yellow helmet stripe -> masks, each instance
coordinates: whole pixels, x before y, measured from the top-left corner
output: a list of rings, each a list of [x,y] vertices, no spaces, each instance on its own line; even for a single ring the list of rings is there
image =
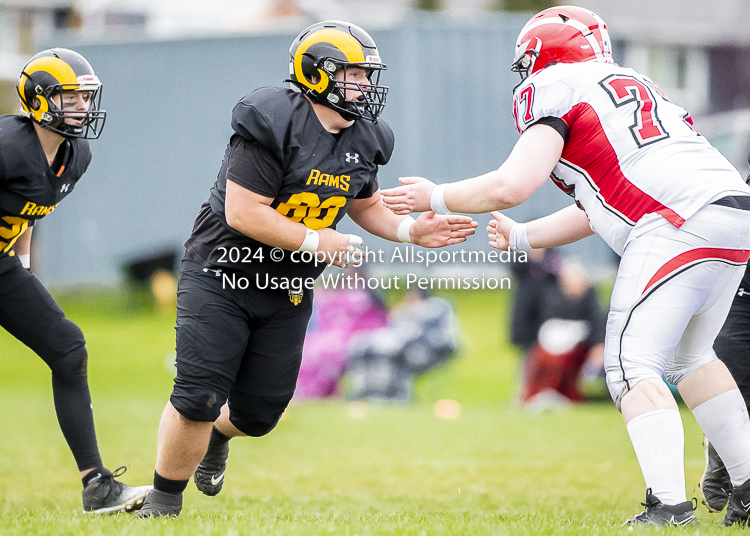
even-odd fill
[[[33,61],[24,71],[30,75],[39,71],[44,71],[52,75],[59,83],[63,85],[63,89],[77,89],[79,85],[76,74],[70,65],[64,61],[54,56],[45,56]]]
[[[302,58],[304,53],[313,45],[319,43],[330,43],[343,52],[348,61],[352,63],[364,63],[365,60],[362,48],[358,41],[350,34],[337,29],[325,29],[314,32],[300,43],[295,55],[294,62],[294,72],[302,74]],[[319,93],[324,91],[328,84],[328,77],[321,70],[321,78],[318,84],[313,85],[309,85],[306,80],[297,80]]]

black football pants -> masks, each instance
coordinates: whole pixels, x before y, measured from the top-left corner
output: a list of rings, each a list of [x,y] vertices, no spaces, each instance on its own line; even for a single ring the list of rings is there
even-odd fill
[[[750,411],[750,293],[750,288],[743,286],[748,280],[748,269],[738,292],[735,296],[726,320],[714,344],[714,349],[718,357],[724,362],[734,378]]]
[[[228,400],[230,422],[239,430],[249,436],[263,436],[274,428],[293,396],[299,372],[306,329],[312,312],[313,291],[305,290],[301,303],[294,305],[286,291],[262,291],[252,287],[244,290],[227,288],[222,279],[214,270],[204,271],[198,263],[187,257],[182,262],[178,291],[177,323],[176,327],[177,373],[170,401],[179,414],[193,421],[212,422],[218,419],[222,405]]]
[[[52,371],[52,380],[54,403],[59,424],[76,461],[79,470],[101,467],[102,463],[96,440],[90,394],[87,381],[87,353],[83,334],[76,324],[66,318],[63,312],[49,293],[36,277],[23,267],[17,257],[2,256],[0,260],[0,325],[41,357]]]

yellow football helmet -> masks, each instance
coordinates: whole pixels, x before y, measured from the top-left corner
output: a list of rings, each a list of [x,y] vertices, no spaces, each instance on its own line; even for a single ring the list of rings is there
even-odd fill
[[[42,51],[31,58],[22,71],[17,88],[24,112],[41,126],[69,138],[97,139],[100,135],[106,118],[106,111],[100,109],[102,85],[88,61],[81,55],[71,50],[60,48],[55,48]],[[74,110],[65,110],[55,102],[54,96],[68,91],[83,92],[90,92],[87,111]],[[82,120],[79,125],[70,124],[66,119]]]
[[[327,21],[314,24],[303,31],[296,37],[290,49],[289,82],[315,102],[335,110],[346,120],[365,119],[376,121],[384,108],[388,87],[379,85],[380,73],[387,68],[382,62],[376,45],[367,32],[353,24],[337,21]],[[369,83],[365,84],[336,80],[336,73],[351,67],[361,68],[366,70]],[[346,100],[344,90],[356,90],[360,96],[355,100]]]

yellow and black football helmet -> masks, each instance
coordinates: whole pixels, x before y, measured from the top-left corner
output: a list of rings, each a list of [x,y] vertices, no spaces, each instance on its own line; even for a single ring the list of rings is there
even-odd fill
[[[106,111],[100,109],[102,85],[88,61],[81,55],[74,51],[62,48],[55,48],[42,51],[31,58],[22,71],[17,88],[24,112],[41,126],[68,138],[96,139],[100,136],[106,117]],[[90,92],[89,106],[86,111],[62,110],[52,97],[64,91]],[[83,120],[79,126],[66,122],[66,118]]]
[[[335,110],[346,120],[365,119],[376,122],[384,107],[388,88],[379,84],[381,71],[387,68],[382,62],[375,43],[368,33],[356,25],[339,21],[323,21],[315,24],[302,31],[295,39],[290,49],[289,82],[315,102]],[[336,73],[354,67],[367,70],[368,85],[336,80]],[[347,100],[344,93],[347,89],[357,91],[361,95],[355,100]]]

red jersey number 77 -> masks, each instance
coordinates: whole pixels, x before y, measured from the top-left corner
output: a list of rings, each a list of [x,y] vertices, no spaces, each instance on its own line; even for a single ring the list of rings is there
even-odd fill
[[[636,104],[634,111],[634,122],[630,128],[633,137],[639,147],[664,139],[669,137],[657,115],[656,103],[650,88],[636,78],[625,75],[617,74],[606,78],[600,82],[601,87],[607,92],[616,107]]]

